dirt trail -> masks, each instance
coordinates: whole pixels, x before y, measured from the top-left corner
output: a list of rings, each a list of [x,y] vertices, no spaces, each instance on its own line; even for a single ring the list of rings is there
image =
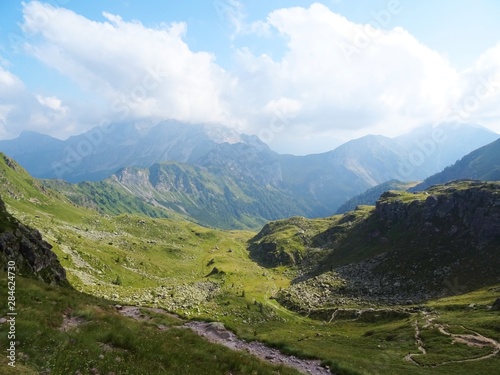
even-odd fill
[[[180,326],[193,331],[211,342],[223,345],[233,350],[245,351],[267,362],[279,365],[280,364],[294,368],[304,374],[315,375],[332,375],[329,369],[322,367],[319,360],[306,360],[281,353],[278,349],[271,348],[260,342],[256,341],[248,342],[240,339],[233,333],[225,328],[222,323],[214,322],[207,322],[189,321]],[[147,310],[157,313],[161,313],[173,317],[180,318],[161,309],[155,309],[141,308],[133,306],[122,306],[116,305],[117,309],[122,315],[137,320],[146,321],[152,318],[146,314]]]
[[[418,324],[418,320],[417,319],[414,323],[415,329],[415,342],[420,353],[410,353],[404,357],[405,360],[413,363],[417,365],[419,365],[419,363],[415,361],[413,357],[416,356],[423,355],[427,354],[423,341],[420,336],[420,329]]]
[[[305,374],[318,375],[332,375],[328,369],[321,366],[319,360],[308,360],[300,359],[294,356],[285,355],[278,350],[267,346],[261,342],[255,341],[249,342],[239,339],[235,334],[228,330],[220,323],[211,323],[192,321],[185,324],[185,326],[191,329],[203,337],[212,342],[221,344],[233,350],[243,350],[268,362],[275,364],[282,364],[296,369]]]
[[[431,365],[431,367],[435,367],[453,363],[459,363],[479,361],[487,359],[497,355],[500,351],[500,343],[493,339],[484,336],[477,332],[470,330],[473,334],[453,334],[449,332],[444,324],[433,323],[438,316],[432,314],[424,311],[423,315],[425,322],[424,328],[435,328],[442,334],[452,338],[452,344],[458,343],[465,344],[469,346],[484,348],[485,347],[492,347],[492,353],[479,357],[461,360],[447,361]],[[418,321],[415,321],[415,339],[418,350],[422,353],[410,353],[403,358],[419,366],[423,366],[413,359],[416,356],[425,355],[426,351],[423,342],[420,337],[420,330],[418,325]],[[468,330],[466,327],[462,326],[461,329]]]

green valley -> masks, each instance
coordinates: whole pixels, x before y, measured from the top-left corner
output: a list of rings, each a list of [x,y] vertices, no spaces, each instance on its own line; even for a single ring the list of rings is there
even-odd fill
[[[350,289],[345,287],[349,281],[362,282],[351,275],[364,272],[355,266],[370,261],[401,240],[417,249],[423,242],[415,242],[421,230],[452,229],[445,215],[435,222],[432,216],[463,193],[468,197],[482,196],[476,207],[498,195],[499,184],[464,183],[421,194],[395,193],[385,194],[377,208],[365,206],[356,211],[323,219],[295,218],[268,223],[260,233],[211,229],[181,219],[155,218],[132,214],[100,214],[95,210],[77,205],[61,194],[32,178],[11,159],[2,156],[0,163],[0,193],[9,213],[26,226],[39,230],[44,240],[51,243],[72,287],[49,285],[25,274],[17,276],[18,322],[18,369],[6,373],[87,374],[238,374],[295,374],[297,370],[271,365],[247,354],[210,343],[182,326],[189,320],[221,322],[239,337],[248,341],[259,341],[299,358],[317,358],[335,374],[474,374],[493,373],[500,364],[497,345],[500,340],[499,311],[490,308],[500,294],[500,283],[494,276],[475,280],[466,291],[454,284],[455,271],[445,274],[451,281],[451,288],[441,281],[438,289],[446,291],[424,300],[406,301],[414,290],[410,287],[402,300],[386,301],[382,298],[370,298],[365,285],[356,284]],[[498,249],[498,232],[491,238],[479,230],[470,236],[459,237],[457,247],[482,239],[484,253]],[[395,248],[381,264],[381,272],[389,272],[405,255]],[[431,195],[438,202],[428,210],[432,227],[421,226],[419,213]],[[137,306],[145,319],[139,320],[120,314],[120,306]],[[482,213],[498,224],[498,199]],[[410,230],[392,226],[391,220],[398,215],[407,218]],[[336,291],[344,301],[333,307],[326,298]],[[463,224],[474,229],[479,213]],[[461,215],[458,202],[450,209],[451,215]],[[0,365],[3,372],[8,370],[4,356]],[[423,260],[417,256],[409,259],[414,265]],[[0,335],[5,336],[7,325],[1,324]],[[7,289],[5,273],[0,288]],[[378,296],[385,296],[390,292],[382,288]],[[3,224],[2,230],[8,232],[13,227]],[[424,284],[426,291],[434,292],[430,285]],[[467,284],[468,279],[458,278],[459,282]],[[434,261],[446,261],[438,256]]]

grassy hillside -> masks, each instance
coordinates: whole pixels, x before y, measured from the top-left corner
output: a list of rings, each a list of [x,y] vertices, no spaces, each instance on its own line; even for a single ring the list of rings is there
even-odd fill
[[[111,304],[158,307],[178,313],[182,319],[200,319],[220,321],[242,338],[262,341],[298,356],[319,358],[337,374],[473,374],[494,373],[500,364],[498,355],[473,362],[461,362],[493,353],[492,345],[480,348],[461,343],[452,344],[454,337],[439,334],[438,327],[426,326],[426,319],[434,318],[456,334],[467,328],[499,342],[498,312],[488,309],[500,292],[494,285],[470,294],[428,302],[404,316],[384,317],[368,321],[361,319],[313,319],[284,308],[275,298],[290,286],[305,259],[296,263],[295,269],[285,266],[263,267],[251,259],[246,243],[256,233],[240,231],[221,231],[204,228],[188,222],[131,215],[107,216],[75,205],[62,195],[43,186],[31,178],[11,160],[3,158],[0,163],[0,192],[9,211],[24,223],[40,230],[58,256],[75,291],[48,286],[32,280],[19,279],[18,289],[19,311],[26,311],[19,318],[19,370],[25,373],[40,373],[50,367],[52,374],[89,373],[94,366],[101,373],[185,373],[238,374],[295,373],[290,370],[272,368],[242,354],[208,344],[184,329],[178,329],[179,319],[152,313],[153,320],[140,322],[119,316]],[[374,210],[368,208],[349,216],[314,221],[310,224],[303,218],[295,218],[288,228],[279,222],[271,222],[269,235],[278,226],[291,233],[299,233],[315,243],[329,228],[340,226],[346,230]],[[419,356],[415,338],[415,323],[419,327],[428,354]],[[302,247],[299,237],[291,242],[299,253],[308,252],[309,246]],[[69,321],[76,325],[65,331],[59,328]],[[0,365],[3,371],[8,371],[4,356]],[[1,275],[0,288],[5,289],[5,276]],[[416,363],[404,359],[411,352]],[[0,334],[4,335],[6,326],[0,324]],[[275,241],[288,241],[278,236]]]
[[[250,241],[250,250],[253,258],[264,266],[273,267],[280,264],[297,265],[297,272],[302,274],[294,284],[291,298],[298,292],[297,299],[307,301],[309,295],[319,293],[325,306],[338,304],[339,296],[346,297],[347,302],[360,297],[366,300],[397,304],[419,302],[451,293],[445,285],[458,279],[467,281],[460,292],[470,291],[500,282],[500,258],[498,254],[498,244],[500,240],[500,213],[498,199],[500,192],[500,183],[485,183],[469,181],[462,181],[432,188],[423,193],[417,194],[396,191],[385,193],[377,203],[376,207],[360,206],[358,210],[329,218],[328,228],[324,228],[325,220],[302,220],[300,228],[295,225],[296,219],[289,219],[270,224]],[[323,281],[336,286],[314,290],[320,282],[315,278],[322,274]]]

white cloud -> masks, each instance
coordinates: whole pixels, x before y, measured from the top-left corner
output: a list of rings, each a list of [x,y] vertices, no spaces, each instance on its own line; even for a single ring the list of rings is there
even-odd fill
[[[69,112],[69,108],[62,105],[62,103],[60,99],[56,97],[45,97],[41,95],[36,95],[36,98],[39,103],[46,107],[58,112],[65,113]]]
[[[1,66],[0,67],[0,98],[6,99],[17,95],[24,90],[24,85],[22,81],[16,76]]]
[[[95,22],[66,9],[60,8],[56,9],[49,5],[35,2],[24,5],[24,30],[33,34],[41,39],[31,44],[30,52],[46,64],[72,79],[84,88],[99,93],[105,97],[110,104],[112,118],[137,118],[148,117],[171,118],[188,121],[230,122],[227,105],[222,98],[225,86],[231,82],[223,69],[216,65],[214,56],[206,52],[192,52],[182,38],[186,30],[186,25],[182,23],[175,23],[157,29],[147,28],[139,22],[126,22],[116,15],[103,13],[108,22]],[[44,15],[50,15],[50,22],[46,22]]]
[[[0,138],[11,138],[17,136],[21,130],[30,130],[37,131],[56,136],[69,135],[68,128],[74,125],[75,119],[73,118],[69,107],[65,106],[61,100],[55,97],[47,97],[29,92],[20,78],[0,66],[0,98],[3,102],[0,106]]]
[[[468,122],[477,122],[494,130],[500,133],[500,109],[498,105],[500,98],[500,43],[488,50],[480,56],[472,67],[461,73],[460,91],[458,96],[446,116],[459,121]]]
[[[240,60],[245,67],[246,80],[242,81],[254,91],[259,87],[265,87],[259,94],[264,103],[286,95],[290,99],[300,103],[301,110],[297,113],[297,124],[307,124],[311,131],[325,131],[333,129],[355,129],[382,126],[402,129],[417,122],[433,121],[449,104],[451,90],[458,84],[458,74],[444,58],[420,43],[405,30],[398,28],[379,32],[378,36],[369,41],[363,49],[357,48],[357,53],[347,57],[342,47],[349,43],[354,46],[355,35],[365,27],[351,22],[320,4],[314,4],[307,9],[298,7],[277,10],[270,14],[266,22],[286,38],[288,50],[281,60],[273,61],[267,56],[255,56],[247,50],[240,50]]]
[[[381,22],[377,15],[369,24],[356,24],[318,2],[310,6],[279,9],[270,13],[266,19],[249,23],[242,3],[237,0],[222,0],[213,2],[220,16],[233,25],[233,39],[245,34],[243,39],[267,37],[266,42],[284,42],[285,51],[280,58],[256,54],[246,47],[237,48],[234,71],[226,71],[217,64],[214,55],[208,52],[193,52],[185,40],[187,25],[181,22],[150,28],[137,21],[125,21],[118,15],[104,13],[105,22],[93,21],[64,8],[56,8],[36,1],[25,4],[23,29],[29,37],[29,52],[47,65],[76,82],[79,86],[101,98],[107,109],[100,115],[111,120],[128,120],[173,118],[190,122],[219,122],[262,137],[280,151],[294,152],[291,147],[304,146],[300,152],[322,151],[339,142],[334,139],[373,133],[396,135],[418,125],[446,120],[460,110],[462,120],[492,126],[500,114],[497,103],[500,96],[500,44],[484,53],[470,69],[459,73],[446,58],[421,43],[407,31],[391,24],[391,17],[385,19],[384,28],[374,29]],[[49,94],[33,95],[27,100],[24,86],[20,80],[0,67],[0,82],[14,90],[0,88],[0,96],[17,91],[33,109],[29,118],[33,127],[37,124],[52,132],[78,130],[90,124],[82,120],[83,111]],[[16,106],[7,102],[0,110],[0,119],[4,122],[13,118]],[[487,90],[483,88],[485,80],[490,83]],[[274,33],[279,38],[267,38]]]

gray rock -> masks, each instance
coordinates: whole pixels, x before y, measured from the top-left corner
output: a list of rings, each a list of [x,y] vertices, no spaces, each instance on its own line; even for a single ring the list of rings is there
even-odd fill
[[[67,285],[66,272],[59,262],[56,255],[52,252],[52,245],[43,240],[41,234],[37,230],[26,227],[19,222],[7,212],[3,201],[0,198],[0,214],[4,219],[10,223],[10,227],[4,228],[0,235],[0,263],[5,265],[9,261],[15,261],[16,273],[31,277],[35,277],[51,284]]]
[[[491,309],[495,311],[500,311],[500,298],[497,298],[493,304]]]

